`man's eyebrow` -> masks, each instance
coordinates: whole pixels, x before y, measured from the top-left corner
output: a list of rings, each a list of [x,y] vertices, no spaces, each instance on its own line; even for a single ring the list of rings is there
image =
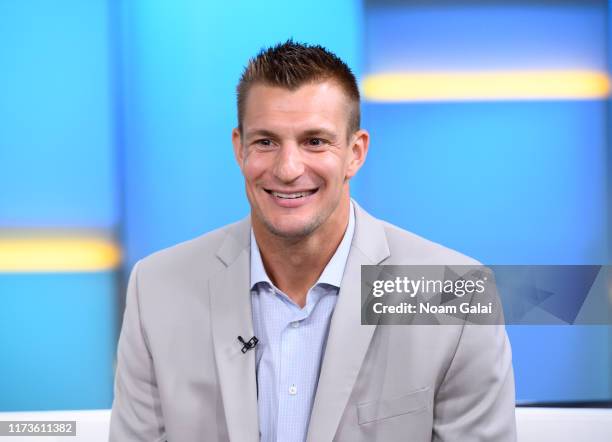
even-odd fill
[[[323,128],[312,128],[300,132],[300,137],[315,137],[319,136],[327,138],[336,138],[336,134],[334,131]],[[259,137],[272,138],[274,139],[280,137],[275,133],[267,129],[260,128],[256,128],[245,131],[245,137],[248,138]]]
[[[247,138],[258,137],[273,138],[277,138],[277,135],[273,132],[269,130],[265,129],[254,129],[246,131],[245,136]]]
[[[322,128],[312,128],[314,129],[309,129],[304,131],[299,134],[303,137],[316,137],[321,136],[327,138],[332,138],[332,139],[336,138],[336,133],[330,130]]]

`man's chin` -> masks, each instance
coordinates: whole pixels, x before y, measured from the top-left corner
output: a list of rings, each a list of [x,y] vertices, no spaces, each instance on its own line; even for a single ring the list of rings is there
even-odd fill
[[[286,239],[301,239],[310,235],[317,229],[319,223],[313,222],[307,223],[281,224],[264,221],[264,224],[267,230],[274,235]]]

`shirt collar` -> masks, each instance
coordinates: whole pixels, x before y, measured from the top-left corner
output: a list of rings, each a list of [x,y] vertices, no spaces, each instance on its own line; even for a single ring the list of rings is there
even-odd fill
[[[355,215],[352,200],[350,205],[348,225],[342,240],[331,259],[326,266],[315,285],[322,283],[332,285],[338,288],[340,287],[346,264],[350,250],[355,228]],[[250,284],[251,288],[256,284],[260,282],[267,282],[270,286],[275,287],[269,278],[264,268],[260,253],[252,228],[251,227],[250,268]]]

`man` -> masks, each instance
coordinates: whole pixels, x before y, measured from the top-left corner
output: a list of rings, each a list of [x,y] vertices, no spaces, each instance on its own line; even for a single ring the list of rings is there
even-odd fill
[[[252,215],[241,221],[143,259],[134,268],[130,280],[120,341],[110,436],[112,441],[351,441],[515,441],[513,373],[509,346],[503,326],[361,326],[360,266],[364,264],[475,264],[471,259],[370,216],[349,197],[349,182],[366,160],[370,135],[360,127],[359,92],[352,72],[338,57],[321,47],[288,42],[263,51],[248,64],[238,86],[238,126],[232,133],[234,153],[244,178]]]

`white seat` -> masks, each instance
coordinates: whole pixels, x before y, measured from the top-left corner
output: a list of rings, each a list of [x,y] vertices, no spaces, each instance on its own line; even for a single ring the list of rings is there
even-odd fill
[[[578,441],[599,442],[612,442],[612,409],[581,409],[559,408],[529,408],[519,407],[516,411],[518,442],[574,442]],[[59,420],[66,421],[77,420],[77,437],[44,436],[44,442],[107,442],[110,410],[80,410],[76,411],[11,412],[0,413],[0,420],[36,420],[40,421]],[[19,437],[3,437],[2,441],[14,440],[18,442],[41,442],[41,437],[17,436]]]
[[[574,442],[578,441],[593,442],[612,442],[612,409],[543,408],[517,407],[516,411],[518,442]]]

